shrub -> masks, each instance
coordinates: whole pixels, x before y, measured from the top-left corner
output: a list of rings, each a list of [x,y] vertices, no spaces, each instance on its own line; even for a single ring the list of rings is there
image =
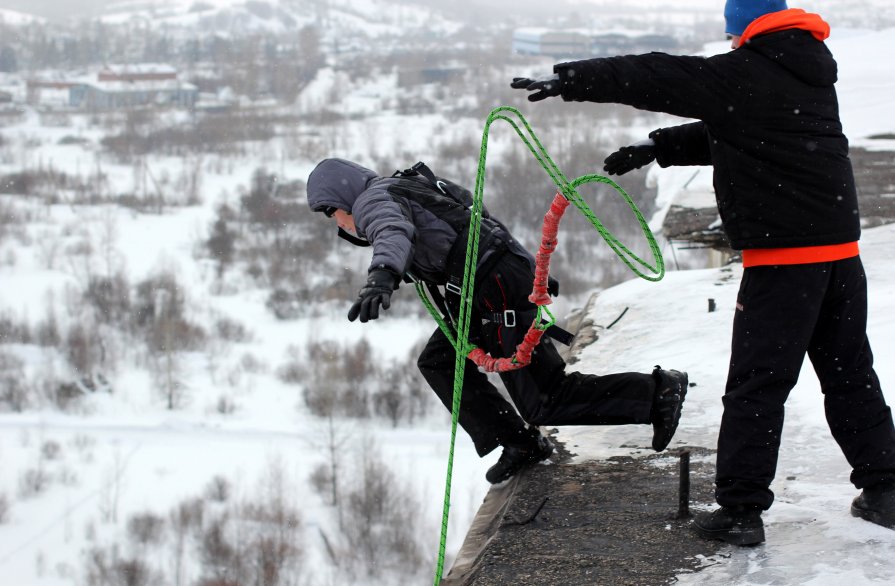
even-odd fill
[[[9,519],[9,514],[11,507],[10,503],[6,494],[4,493],[0,493],[0,524],[6,523]]]
[[[19,496],[23,498],[27,498],[36,496],[42,493],[48,486],[50,482],[50,477],[41,466],[25,470],[19,477]]]
[[[41,456],[46,460],[55,460],[60,457],[62,450],[61,444],[54,440],[46,440],[41,447]]]
[[[280,320],[286,321],[296,319],[302,316],[306,308],[307,295],[305,292],[290,290],[280,287],[273,289],[264,305]]]
[[[74,382],[64,382],[57,385],[53,399],[55,404],[62,410],[67,410],[79,401],[85,394],[85,387]]]
[[[210,499],[214,501],[223,503],[229,499],[232,489],[230,482],[223,476],[218,475],[213,477],[206,486],[205,495]]]
[[[106,550],[101,548],[93,548],[85,554],[87,558],[86,581],[87,586],[147,586],[151,584],[158,583],[158,579],[143,560],[137,558],[125,559],[119,558],[115,549]]]
[[[99,365],[102,359],[102,344],[99,342],[97,332],[88,328],[84,323],[73,323],[69,328],[65,341],[65,351],[66,357],[73,368],[79,373],[82,378],[90,378]]]
[[[173,352],[199,349],[206,339],[204,330],[188,321],[186,315],[186,298],[183,288],[173,273],[164,272],[139,283],[136,289],[136,299],[131,311],[131,319],[135,326],[144,333],[147,344],[152,352]]]
[[[147,512],[131,516],[127,523],[127,533],[131,540],[140,545],[159,544],[162,540],[165,524],[163,518],[151,512]]]
[[[25,379],[24,365],[23,361],[13,354],[0,351],[0,404],[6,404],[12,411],[20,412],[27,408],[31,402],[32,397]]]
[[[297,346],[292,345],[287,348],[287,360],[277,370],[277,376],[282,381],[291,384],[299,384],[308,378],[308,368],[301,355],[300,350]]]
[[[363,451],[354,488],[346,494],[347,514],[354,522],[345,524],[341,527],[348,546],[346,553],[349,564],[354,567],[355,572],[377,576],[389,570],[409,577],[417,573],[423,561],[423,550],[418,541],[418,522],[421,506],[417,497],[405,486],[397,481],[393,473],[383,461],[375,455],[375,446],[365,445]]]
[[[84,294],[84,299],[87,304],[94,309],[97,319],[101,323],[123,323],[130,312],[130,285],[124,275],[118,274],[112,277],[91,276]]]
[[[250,341],[252,336],[247,329],[242,323],[226,317],[217,319],[214,325],[215,334],[220,338],[226,341],[240,343]]]
[[[6,311],[0,314],[0,343],[8,343],[30,344],[32,341],[32,336],[28,324],[23,321],[17,320]]]

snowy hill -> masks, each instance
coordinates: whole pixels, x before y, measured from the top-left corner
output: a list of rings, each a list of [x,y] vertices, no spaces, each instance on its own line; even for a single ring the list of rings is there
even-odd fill
[[[352,71],[323,68],[286,110],[276,134],[245,141],[231,151],[110,154],[102,142],[126,125],[140,127],[140,117],[45,110],[20,105],[5,111],[0,130],[0,176],[9,178],[26,169],[49,186],[28,195],[0,185],[0,325],[11,338],[0,346],[0,391],[6,411],[0,413],[0,571],[4,586],[48,586],[101,583],[101,577],[128,571],[165,583],[193,584],[219,569],[251,566],[232,552],[236,548],[261,558],[277,534],[282,576],[310,585],[422,583],[431,579],[441,506],[450,421],[424,388],[427,410],[394,426],[386,417],[317,417],[308,405],[309,382],[328,383],[326,366],[348,370],[366,354],[383,369],[363,383],[377,393],[414,368],[412,348],[434,328],[421,312],[393,310],[376,324],[347,323],[345,295],[300,301],[297,320],[278,320],[266,306],[271,295],[260,258],[222,276],[205,243],[222,207],[238,210],[258,167],[274,168],[283,182],[302,181],[322,156],[350,156],[371,164],[419,157],[432,161],[455,149],[472,163],[483,120],[463,112],[492,108],[511,72],[480,67],[495,79],[493,86],[474,86],[479,103],[466,94],[399,86],[394,72],[362,78]],[[822,420],[816,386],[807,372],[792,398],[768,547],[736,554],[701,575],[734,582],[751,572],[753,584],[879,582],[890,566],[892,534],[849,518],[846,506],[853,493]],[[625,317],[574,365],[583,371],[648,370],[655,364],[688,370],[694,382],[677,442],[713,446],[738,269],[670,272],[662,283],[629,282],[601,293],[591,317],[605,326],[630,306]],[[885,56],[895,50],[893,31],[835,36],[830,43],[840,62],[843,119],[851,139],[886,144],[869,136],[895,131],[892,74]],[[309,21],[308,2],[183,1],[119,3],[108,24],[279,32]],[[895,342],[889,255],[895,232],[887,227],[867,231],[862,244],[870,279],[873,345],[881,359]],[[479,459],[463,433],[458,435],[448,549],[455,552],[486,490],[484,471],[498,456]],[[385,37],[428,17],[429,11],[371,1],[328,3],[331,31],[361,29]],[[352,288],[367,264],[365,255],[332,251],[335,235],[309,221],[301,227],[309,252],[291,255],[309,288],[318,281],[325,256]],[[647,445],[642,429],[563,429],[558,434],[582,459],[632,451],[619,445]],[[387,513],[374,529],[408,527],[401,560],[359,548],[358,520],[378,507]],[[115,301],[150,309],[177,308],[185,318],[174,332],[129,322],[119,330],[99,318],[115,313]],[[149,131],[192,128],[192,115],[164,110]],[[558,125],[542,133],[549,145],[572,141]],[[895,387],[895,374],[882,359],[878,369],[886,390]],[[333,474],[343,483],[342,509],[332,503]],[[658,173],[659,186],[683,184],[672,170]],[[413,113],[425,97],[445,109]],[[539,130],[540,115],[526,103],[524,110]],[[81,360],[103,376],[82,377]],[[243,221],[242,236],[253,236],[256,228]],[[708,297],[716,299],[718,312],[706,313]],[[407,308],[413,306],[412,291],[401,290]],[[495,139],[495,158],[507,144]],[[821,561],[796,568],[808,556]],[[654,123],[637,117],[630,127]],[[825,563],[835,580],[824,582]]]
[[[437,36],[457,28],[456,19],[435,5],[424,7],[397,0],[118,0],[109,1],[96,0],[81,9],[68,14],[69,18],[91,18],[110,25],[135,25],[155,30],[165,30],[173,34],[179,30],[214,31],[222,35],[270,34],[277,35],[295,32],[306,26],[315,26],[343,37],[347,41],[354,35],[374,38],[388,35],[397,36],[424,26],[426,34]],[[8,11],[0,12],[0,18],[10,24],[22,25],[35,20],[28,12],[49,16],[56,21],[62,21],[67,12],[51,2],[21,3],[14,1],[9,4],[20,12]]]
[[[37,23],[41,22],[43,19],[26,13],[10,10],[0,8],[0,24],[4,24],[14,26]]]

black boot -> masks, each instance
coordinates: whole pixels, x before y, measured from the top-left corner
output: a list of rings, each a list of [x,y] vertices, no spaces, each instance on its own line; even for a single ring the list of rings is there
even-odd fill
[[[651,419],[654,429],[654,435],[652,441],[652,448],[657,452],[665,449],[670,442],[677,428],[681,414],[681,410],[688,388],[688,377],[687,373],[674,370],[662,370],[658,365],[653,372],[657,384],[652,406]]]
[[[555,446],[545,437],[539,434],[534,443],[527,447],[506,446],[497,462],[486,471],[486,479],[493,484],[502,482],[510,478],[524,468],[548,458],[553,452]]]
[[[762,543],[765,539],[760,507],[747,505],[732,507],[721,507],[715,511],[699,514],[694,518],[693,527],[702,538],[719,540],[736,545],[744,546]]]
[[[895,484],[885,483],[864,488],[861,494],[854,499],[851,506],[851,515],[888,528],[895,528]]]

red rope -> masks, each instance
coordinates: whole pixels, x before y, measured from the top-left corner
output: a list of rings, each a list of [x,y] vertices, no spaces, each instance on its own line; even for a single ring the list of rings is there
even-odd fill
[[[541,244],[535,257],[536,265],[532,292],[528,299],[538,307],[553,303],[548,292],[548,281],[550,257],[557,245],[557,236],[559,224],[563,214],[571,203],[558,192],[544,218]],[[509,358],[494,358],[480,348],[474,348],[467,357],[486,372],[505,372],[519,369],[530,364],[532,353],[545,332],[537,323],[532,323],[522,342],[518,345],[514,356]]]

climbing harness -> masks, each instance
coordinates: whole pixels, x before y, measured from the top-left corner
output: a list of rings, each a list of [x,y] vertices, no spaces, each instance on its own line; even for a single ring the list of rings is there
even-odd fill
[[[665,267],[661,252],[645,219],[629,195],[610,178],[596,174],[581,176],[570,182],[553,161],[521,113],[515,108],[504,106],[491,111],[485,123],[480,151],[468,232],[462,284],[460,288],[460,310],[454,334],[427,296],[423,285],[417,281],[416,288],[422,301],[456,351],[452,408],[452,420],[439,549],[434,584],[438,586],[443,575],[449,513],[454,451],[466,358],[472,359],[481,367],[494,372],[502,372],[522,367],[530,362],[531,354],[547,328],[554,325],[555,319],[546,307],[551,301],[547,288],[549,269],[549,259],[557,244],[557,232],[561,217],[569,205],[574,205],[591,223],[604,240],[626,265],[639,277],[649,281],[659,281],[664,277]],[[536,269],[532,292],[528,299],[537,306],[537,313],[527,333],[512,358],[494,358],[469,343],[468,339],[481,225],[483,216],[483,197],[488,140],[491,126],[497,120],[506,121],[510,125],[554,183],[558,191],[545,217],[542,239],[536,258]],[[607,184],[619,193],[632,210],[647,241],[655,262],[652,266],[632,252],[605,228],[576,189],[581,185],[595,182]]]

